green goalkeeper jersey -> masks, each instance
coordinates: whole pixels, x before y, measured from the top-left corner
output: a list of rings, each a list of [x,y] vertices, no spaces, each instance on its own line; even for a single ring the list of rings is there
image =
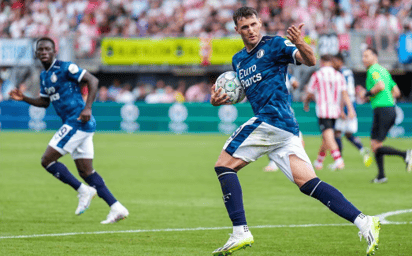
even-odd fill
[[[387,69],[376,63],[377,64],[371,65],[367,71],[366,88],[369,92],[375,85],[375,84],[382,80],[385,86],[384,90],[381,91],[372,97],[370,97],[371,105],[373,109],[380,107],[390,107],[395,105],[394,100],[392,94],[392,89],[396,85]]]

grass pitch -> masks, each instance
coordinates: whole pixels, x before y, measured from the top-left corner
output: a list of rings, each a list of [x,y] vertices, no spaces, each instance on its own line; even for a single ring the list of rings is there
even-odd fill
[[[129,218],[113,225],[101,225],[110,209],[99,197],[94,199],[89,209],[79,217],[74,214],[77,202],[76,192],[47,173],[40,165],[40,159],[53,133],[0,132],[0,255],[208,255],[227,241],[231,224],[222,201],[222,194],[213,167],[227,136],[213,135],[95,134],[95,166],[116,198],[126,206],[130,213]],[[366,242],[357,237],[357,228],[332,213],[319,202],[304,195],[281,172],[267,173],[262,171],[267,162],[267,156],[241,170],[239,176],[243,189],[245,208],[249,225],[256,241],[251,249],[239,251],[233,255],[300,255],[365,255]],[[377,173],[375,164],[368,168],[364,167],[358,151],[344,140],[345,171],[332,172],[326,169],[316,172],[321,179],[335,186],[355,205],[366,214],[375,215],[387,212],[412,208],[412,174],[406,173],[403,161],[396,157],[385,157],[385,166],[389,182],[385,184],[370,184],[369,182]],[[392,225],[382,225],[379,250],[376,255],[412,255],[412,224]],[[317,155],[320,137],[307,137],[305,138],[307,155],[313,160]],[[404,149],[411,148],[411,139],[388,139],[385,144]],[[388,217],[389,221],[412,222],[412,212]],[[65,156],[60,160],[78,177],[74,164],[70,156]],[[304,224],[323,224],[319,226],[304,227]],[[324,166],[332,162],[329,155]],[[370,141],[364,137],[363,142],[368,145]],[[45,234],[49,236],[32,236]]]

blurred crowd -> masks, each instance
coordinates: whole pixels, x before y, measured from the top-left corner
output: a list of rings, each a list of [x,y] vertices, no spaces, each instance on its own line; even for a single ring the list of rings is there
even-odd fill
[[[319,34],[329,30],[333,30],[340,34],[345,33],[352,29],[358,31],[374,31],[389,36],[391,41],[405,30],[412,30],[412,1],[408,0],[232,0],[115,0],[108,1],[82,0],[2,0],[0,4],[0,38],[14,38],[48,36],[55,38],[59,38],[72,35],[76,38],[77,54],[81,57],[88,57],[96,51],[100,37],[104,36],[119,37],[150,37],[154,38],[184,36],[189,37],[198,37],[204,35],[211,37],[220,37],[233,36],[235,32],[232,16],[234,10],[243,5],[255,7],[258,11],[264,25],[264,33],[284,35],[288,25],[305,22],[305,33],[315,39]]]
[[[96,101],[99,102],[112,102],[123,103],[144,102],[150,104],[160,103],[189,102],[210,102],[210,89],[212,85],[207,83],[206,81],[201,81],[192,85],[187,88],[186,81],[182,79],[177,82],[177,86],[174,86],[167,84],[162,80],[158,80],[155,86],[149,83],[139,83],[133,89],[130,83],[124,83],[123,85],[119,79],[114,79],[112,83],[109,87],[103,86],[99,88]],[[86,89],[85,94],[88,93]]]

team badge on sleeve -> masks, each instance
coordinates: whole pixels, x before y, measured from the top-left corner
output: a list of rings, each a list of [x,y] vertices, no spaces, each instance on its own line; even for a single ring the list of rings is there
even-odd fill
[[[296,46],[289,40],[285,40],[284,42],[286,46],[292,47]]]
[[[79,70],[78,66],[75,64],[70,64],[68,68],[69,72],[73,74],[76,74]]]
[[[375,80],[379,79],[380,77],[379,73],[375,71],[376,72],[372,73],[372,78]]]

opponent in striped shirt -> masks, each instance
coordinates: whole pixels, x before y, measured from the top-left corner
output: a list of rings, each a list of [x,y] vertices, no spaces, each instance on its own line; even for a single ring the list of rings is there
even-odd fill
[[[364,163],[367,168],[372,164],[373,159],[370,155],[370,150],[366,147],[364,147],[362,143],[358,137],[354,135],[358,130],[358,120],[356,116],[352,119],[347,117],[347,108],[345,108],[343,113],[339,119],[337,119],[335,126],[335,139],[338,145],[339,149],[342,155],[342,142],[341,137],[344,132],[346,139],[354,145],[359,151],[363,158]],[[353,73],[351,69],[347,68],[344,64],[344,59],[342,53],[338,53],[337,55],[333,57],[333,64],[335,69],[341,72],[345,79],[347,84],[347,92],[354,109],[356,112],[356,106],[355,83]]]
[[[313,166],[317,169],[323,169],[323,161],[328,150],[330,151],[335,162],[329,166],[331,170],[344,169],[344,163],[337,143],[336,142],[334,134],[334,128],[336,120],[341,116],[343,103],[348,107],[348,117],[352,118],[356,115],[347,93],[346,82],[342,74],[333,68],[332,56],[328,55],[321,56],[321,68],[312,75],[308,85],[306,97],[304,101],[305,107],[305,111],[309,111],[309,101],[315,98],[316,106],[316,113],[323,139],[320,148],[317,160],[316,159]]]

